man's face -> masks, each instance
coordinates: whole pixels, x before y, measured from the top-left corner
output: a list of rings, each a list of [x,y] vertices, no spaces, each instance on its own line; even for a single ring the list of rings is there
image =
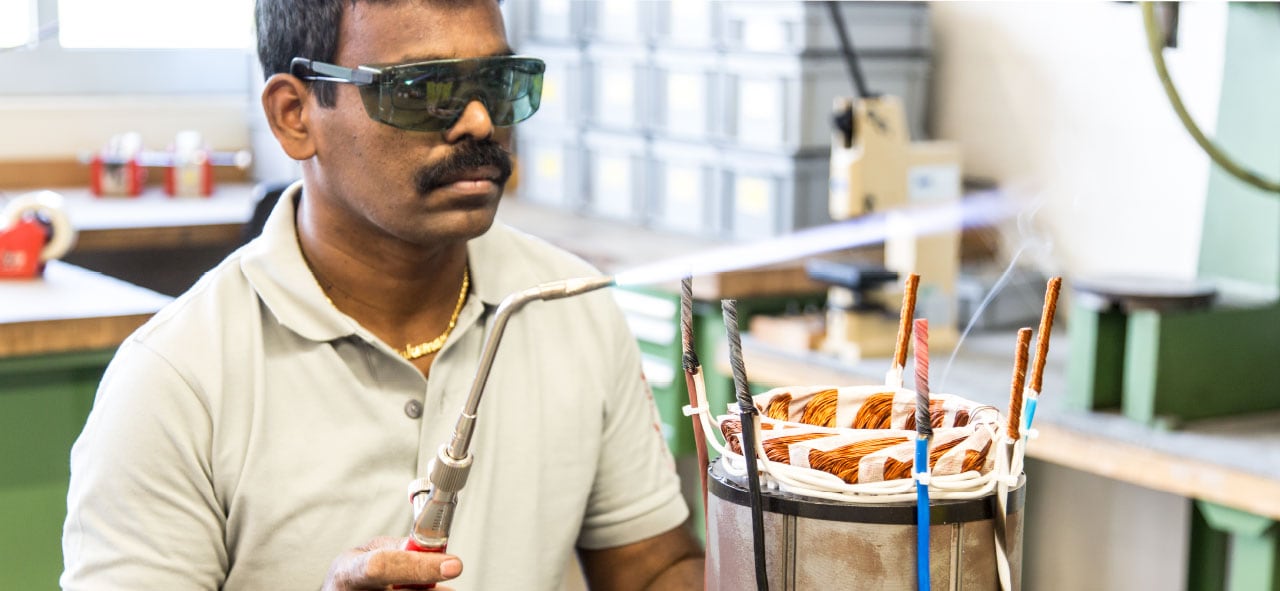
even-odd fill
[[[482,234],[491,226],[508,172],[511,128],[495,128],[481,103],[473,101],[451,128],[442,132],[418,132],[399,129],[370,119],[362,104],[357,86],[338,83],[335,108],[320,108],[310,98],[310,126],[316,142],[316,156],[308,190],[327,219],[344,225],[342,231],[360,243],[390,237],[416,245],[438,244],[444,241],[465,240]],[[478,2],[455,8],[443,8],[412,0],[392,3],[345,3],[335,63],[347,67],[374,64],[384,65],[440,59],[491,56],[510,53],[497,2]]]

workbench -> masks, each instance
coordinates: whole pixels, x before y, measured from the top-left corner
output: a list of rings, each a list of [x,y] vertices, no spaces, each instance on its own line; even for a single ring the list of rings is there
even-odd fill
[[[41,280],[0,280],[0,589],[53,589],[62,570],[61,533],[65,516],[69,451],[85,422],[101,375],[118,345],[172,298],[58,261],[50,262]]]
[[[53,189],[65,198],[65,209],[72,224],[78,231],[76,245],[63,259],[73,264],[105,273],[174,297],[186,290],[202,274],[243,243],[244,226],[251,218],[257,200],[253,184],[218,184],[210,197],[169,197],[158,187],[147,187],[139,197],[93,197],[87,188]]]

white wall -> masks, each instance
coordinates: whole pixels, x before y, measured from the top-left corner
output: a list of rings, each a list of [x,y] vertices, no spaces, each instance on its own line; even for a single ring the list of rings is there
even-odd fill
[[[82,96],[32,96],[0,97],[0,156],[0,160],[37,160],[73,158],[82,151],[93,151],[103,146],[111,135],[131,131],[141,133],[146,149],[164,150],[180,130],[197,130],[214,149],[241,149],[249,146],[248,109],[250,105],[247,95],[200,96],[168,95],[136,96],[86,95]]]
[[[934,134],[940,138],[961,141],[967,174],[997,179],[1010,194],[1030,204],[1042,200],[1033,226],[1051,242],[1053,253],[1031,259],[1042,269],[1072,277],[1086,274],[1143,273],[1182,278],[1194,276],[1209,163],[1178,122],[1161,89],[1147,50],[1138,4],[1101,2],[994,3],[936,2],[932,4],[935,41]],[[1216,119],[1227,9],[1223,3],[1183,3],[1178,49],[1165,51],[1168,65],[1191,113],[1211,135]]]
[[[1046,238],[1049,249],[1030,248],[1030,263],[1068,278],[1100,274],[1149,274],[1190,279],[1196,268],[1209,162],[1178,122],[1159,84],[1148,54],[1139,6],[1114,2],[974,3],[936,2],[932,5],[935,40],[934,134],[963,144],[966,174],[996,179],[1009,195],[1038,208],[1027,235]],[[1176,589],[1184,587],[1189,504],[1185,499],[1038,462],[1028,464],[1031,485],[1024,545],[1024,589]],[[1164,54],[1189,111],[1211,135],[1216,123],[1226,25],[1226,5],[1218,3],[1182,3],[1179,47]],[[1018,232],[1010,232],[1007,248],[1018,249]]]

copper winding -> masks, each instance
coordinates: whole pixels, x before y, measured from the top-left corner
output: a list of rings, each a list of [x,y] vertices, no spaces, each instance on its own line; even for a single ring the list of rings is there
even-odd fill
[[[839,395],[836,389],[830,389],[817,392],[805,406],[800,419],[800,423],[824,427],[835,427]]]
[[[967,450],[965,454],[965,459],[962,466],[962,471],[971,471],[980,472],[986,463],[988,453],[991,447],[991,442],[989,439],[981,450]]]
[[[856,414],[852,427],[856,429],[887,429],[891,427],[891,422],[894,393],[888,392],[873,395],[867,398]]]
[[[721,422],[721,432],[728,446],[734,453],[741,454],[742,450],[738,436],[741,432],[741,423],[736,419],[728,419]]]
[[[913,273],[906,279],[900,315],[900,321],[894,355],[894,366],[900,368],[905,366],[909,341],[912,330],[911,324],[914,317],[914,313],[920,276]]]
[[[849,484],[857,484],[862,459],[868,455],[896,445],[909,443],[910,438],[893,436],[860,441],[825,451],[808,449],[809,468],[833,474]],[[851,427],[860,430],[872,429],[891,430],[896,392],[881,392],[867,396],[857,411]],[[800,423],[826,428],[837,428],[834,424],[840,395],[840,390],[826,389],[809,396],[804,408],[798,411],[801,416]],[[839,436],[839,432],[806,431],[797,433],[782,433],[759,441],[769,461],[791,464],[791,446],[806,441]],[[791,391],[779,391],[765,402],[754,405],[770,419],[759,426],[764,430],[790,429],[787,424],[794,426],[798,423],[790,419],[794,397]],[[933,428],[966,427],[972,416],[968,408],[957,408],[945,398],[929,400],[930,423]],[[986,441],[982,450],[965,449],[960,459],[961,471],[983,472],[987,462],[992,441]],[[721,431],[730,450],[738,455],[742,453],[741,420],[727,417],[720,422]],[[884,460],[882,477],[885,481],[910,478],[914,463],[887,456]],[[968,435],[954,437],[936,446],[930,446],[929,461],[932,468],[945,454],[968,441]],[[1023,358],[1021,365],[1024,380],[1026,367],[1025,355],[1030,336],[1028,328],[1019,333]],[[906,415],[905,430],[914,430],[916,417],[913,412]],[[1011,411],[1020,413],[1021,401],[1017,399],[1018,408]]]
[[[1041,391],[1044,370],[1046,363],[1052,326],[1055,316],[1057,303],[1062,281],[1062,277],[1054,277],[1048,281],[1037,337],[1037,350],[1031,374],[1029,388],[1037,394]]]
[[[721,432],[730,449],[735,453],[741,454],[742,450],[738,436],[741,432],[741,422],[737,419],[727,419],[721,422]],[[768,423],[762,423],[760,426],[761,430],[772,430],[774,426]]]
[[[785,392],[773,396],[764,411],[766,417],[776,420],[785,421],[790,420],[790,406],[792,399],[791,394]]]
[[[914,463],[910,461],[903,462],[892,458],[887,458],[884,469],[884,480],[890,480],[910,478]],[[991,441],[987,441],[982,450],[966,450],[961,472],[971,471],[980,472],[985,464]],[[963,437],[954,439],[942,444],[930,448],[929,457],[929,463],[931,470],[944,454],[967,440]]]
[[[1031,335],[1031,328],[1023,328],[1018,331],[1017,347],[1015,353],[1015,363],[1011,388],[1011,393],[1008,417],[1007,430],[1010,440],[1020,440],[1020,428],[1023,397],[1028,361],[1028,352]]]
[[[945,402],[941,400],[930,400],[930,425],[934,428],[941,428],[945,426],[947,411],[945,407]],[[969,415],[967,410],[961,409],[956,412],[955,419],[950,427],[962,427],[968,425]],[[916,414],[911,414],[906,418],[906,423],[903,428],[907,430],[916,430]]]
[[[858,472],[861,461],[865,456],[895,445],[906,443],[907,439],[903,437],[891,437],[860,441],[824,452],[815,450],[811,450],[809,454],[809,464],[811,468],[834,474],[849,484],[856,484],[858,480]]]
[[[789,446],[796,443],[813,439],[822,438],[832,436],[828,433],[812,432],[792,435],[785,435],[764,440],[762,444],[769,460],[775,462],[786,463],[790,463],[790,457]]]
[[[858,429],[890,429],[895,395],[892,391],[869,395],[858,409],[851,424],[844,427]],[[829,389],[818,392],[803,409],[799,423],[825,427],[842,427],[835,424],[836,412],[839,402],[838,390]],[[948,425],[946,401],[932,398],[929,403],[930,423],[933,428],[968,426],[971,415],[967,408],[955,408],[953,417]],[[766,404],[757,405],[767,418],[783,422],[791,421],[791,406],[793,399],[790,392],[780,392],[772,397]],[[907,430],[915,430],[915,415],[907,415],[906,423],[903,428]]]

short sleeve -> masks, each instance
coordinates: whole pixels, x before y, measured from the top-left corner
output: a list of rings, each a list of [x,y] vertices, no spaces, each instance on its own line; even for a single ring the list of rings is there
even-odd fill
[[[229,561],[224,542],[225,518],[214,495],[210,466],[212,431],[209,411],[197,393],[172,365],[141,343],[131,340],[121,347],[105,373],[86,425],[71,451],[71,474],[63,539],[64,567],[61,584],[66,590],[218,589],[224,580]]]
[[[667,447],[654,401],[642,374],[638,345],[616,307],[610,332],[609,350],[617,352],[613,379],[615,386],[607,394],[599,463],[578,545],[585,549],[601,549],[622,546],[655,536],[680,526],[688,518],[689,510],[680,492],[680,483],[671,454]]]

